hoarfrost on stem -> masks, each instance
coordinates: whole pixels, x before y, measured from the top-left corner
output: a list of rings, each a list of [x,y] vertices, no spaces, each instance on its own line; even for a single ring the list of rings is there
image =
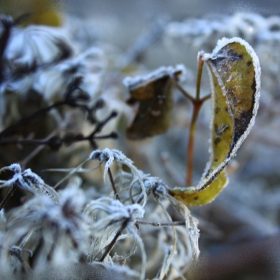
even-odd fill
[[[29,169],[26,169],[26,170],[22,172],[19,164],[12,164],[11,166],[0,168],[0,173],[1,173],[8,170],[14,172],[14,174],[12,178],[8,180],[1,180],[0,183],[0,188],[7,187],[12,187],[14,184],[25,190],[34,193],[32,194],[46,195],[55,201],[57,201],[58,197],[58,196],[55,190],[44,182],[41,177],[40,177]]]

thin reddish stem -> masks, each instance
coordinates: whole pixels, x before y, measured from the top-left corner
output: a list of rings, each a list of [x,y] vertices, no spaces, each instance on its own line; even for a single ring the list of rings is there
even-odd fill
[[[185,181],[186,186],[192,186],[193,168],[194,149],[195,139],[195,135],[197,119],[199,114],[200,109],[203,103],[210,98],[211,98],[211,95],[209,94],[202,98],[200,98],[200,93],[201,81],[203,69],[204,62],[203,59],[203,53],[199,53],[198,58],[198,66],[197,77],[196,90],[196,94],[195,98],[193,97],[180,86],[176,80],[177,79],[173,79],[173,81],[175,85],[178,89],[185,97],[189,99],[193,106],[193,110],[190,127],[187,152],[187,158],[186,179],[186,183]]]
[[[198,67],[197,78],[196,91],[196,95],[195,99],[192,99],[191,101],[193,105],[193,111],[190,128],[188,143],[187,156],[187,160],[186,181],[186,186],[192,186],[193,169],[194,147],[195,138],[196,124],[200,109],[204,101],[208,99],[208,96],[205,100],[205,98],[200,99],[200,93],[201,81],[203,66],[204,62],[202,58],[202,54],[201,53],[198,57]]]
[[[194,148],[195,136],[196,126],[197,120],[199,113],[201,107],[203,102],[199,101],[200,102],[194,102],[193,105],[194,106],[193,113],[191,121],[189,136],[188,142],[187,161],[187,167],[186,182],[186,186],[190,186],[192,185],[193,169]]]

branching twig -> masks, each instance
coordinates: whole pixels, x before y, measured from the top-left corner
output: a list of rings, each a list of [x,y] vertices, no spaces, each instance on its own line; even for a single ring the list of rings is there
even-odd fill
[[[47,139],[6,139],[0,140],[0,145],[27,145],[44,146],[48,146],[53,150],[58,150],[62,145],[64,143],[69,145],[70,139],[69,135],[67,133],[66,137],[62,138],[58,137],[59,136],[54,136]],[[113,132],[111,134],[100,136],[95,136],[92,132],[89,136],[84,136],[80,134],[71,136],[71,143],[85,141],[89,141],[96,150],[97,145],[96,145],[94,140],[97,139],[106,139],[110,138],[115,139],[117,138],[117,133]]]
[[[193,110],[190,127],[189,137],[188,141],[187,158],[186,183],[184,184],[187,186],[191,186],[192,184],[193,165],[194,151],[194,140],[197,120],[201,107],[205,101],[209,99],[211,96],[210,94],[202,98],[200,96],[201,79],[202,75],[202,71],[204,62],[202,58],[202,52],[198,57],[198,67],[197,78],[196,93],[196,97],[194,98],[181,87],[175,79],[173,79],[173,81],[175,85],[183,95],[189,99],[193,106]]]
[[[22,119],[13,125],[9,126],[0,133],[0,145],[46,145],[50,146],[54,150],[58,150],[61,146],[64,143],[69,145],[74,142],[86,141],[90,142],[93,148],[97,148],[95,141],[95,139],[104,139],[111,138],[115,139],[118,135],[114,132],[108,135],[96,136],[97,133],[99,133],[108,121],[117,116],[117,112],[113,111],[107,118],[102,121],[97,121],[93,113],[104,105],[102,100],[98,100],[91,108],[86,105],[79,103],[80,101],[84,101],[89,98],[82,93],[78,96],[73,96],[76,90],[80,90],[80,84],[82,80],[82,77],[77,77],[70,83],[66,91],[64,100],[55,103],[45,108],[43,108],[28,116]],[[95,128],[88,136],[84,136],[80,134],[76,135],[68,134],[63,138],[57,137],[59,136],[54,136],[48,139],[3,139],[3,137],[19,128],[20,127],[29,123],[33,121],[40,116],[43,115],[53,109],[63,106],[63,105],[67,105],[75,108],[79,108],[85,110],[88,114],[89,119],[91,122],[97,124]]]
[[[83,104],[78,103],[88,98],[83,95],[77,96],[73,96],[73,94],[76,90],[80,90],[80,88],[79,87],[82,81],[82,77],[76,77],[69,85],[65,93],[65,99],[57,102],[47,107],[41,109],[35,112],[28,116],[23,118],[14,124],[9,126],[1,132],[0,133],[0,139],[19,128],[20,127],[29,123],[33,121],[37,118],[43,115],[53,109],[56,108],[66,105],[76,108],[80,108],[86,111],[91,115],[92,115],[93,110],[96,110],[96,105],[91,108]]]

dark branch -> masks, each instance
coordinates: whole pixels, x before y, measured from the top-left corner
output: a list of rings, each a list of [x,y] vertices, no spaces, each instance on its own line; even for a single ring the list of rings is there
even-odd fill
[[[82,81],[82,77],[76,77],[69,85],[65,93],[65,99],[57,102],[47,107],[41,109],[35,112],[28,116],[23,118],[14,124],[9,126],[0,133],[0,139],[14,131],[20,127],[25,125],[33,121],[37,118],[45,114],[55,108],[62,107],[60,106],[67,105],[71,107],[79,108],[85,111],[89,114],[89,119],[92,123],[96,123],[97,121],[94,115],[95,111],[103,106],[103,101],[99,101],[91,108],[79,102],[87,100],[86,101],[90,98],[84,95],[86,94],[80,89],[80,85]],[[104,127],[101,122],[98,127]]]
[[[52,150],[56,151],[60,149],[63,144],[68,146],[76,142],[89,141],[93,147],[97,147],[95,140],[106,139],[116,139],[118,136],[116,132],[113,132],[107,135],[96,136],[97,133],[101,131],[104,126],[113,118],[117,115],[116,112],[112,112],[106,119],[98,123],[95,129],[87,136],[80,134],[67,133],[64,137],[53,136],[48,139],[0,139],[0,145],[33,145],[37,146],[44,145],[49,146]]]

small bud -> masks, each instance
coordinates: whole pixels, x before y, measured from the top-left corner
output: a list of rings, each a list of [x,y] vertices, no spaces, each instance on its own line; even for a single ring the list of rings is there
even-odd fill
[[[62,145],[63,144],[63,140],[59,137],[56,136],[52,137],[51,137],[48,142],[49,147],[54,151],[58,151]]]
[[[116,132],[112,132],[110,135],[110,138],[115,139],[119,138],[118,137],[118,134]]]
[[[118,112],[116,111],[112,111],[111,116],[113,118],[117,116],[118,114]]]

